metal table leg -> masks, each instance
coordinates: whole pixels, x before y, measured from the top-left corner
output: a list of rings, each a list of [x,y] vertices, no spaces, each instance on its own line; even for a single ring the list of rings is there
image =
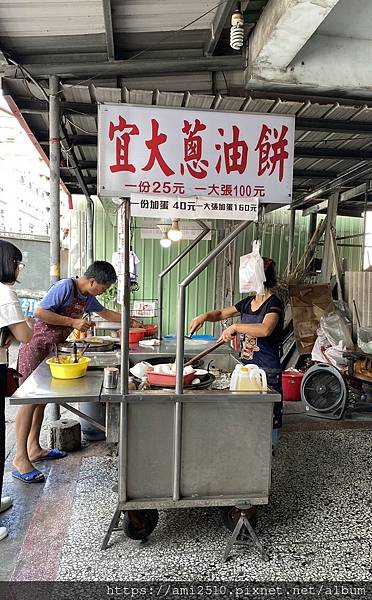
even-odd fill
[[[112,534],[115,531],[120,531],[121,529],[122,528],[118,527],[120,520],[121,515],[122,511],[123,510],[117,507],[114,514],[107,532],[102,544],[101,548],[102,550],[106,550]]]
[[[262,559],[266,562],[270,560],[268,555],[258,538],[254,529],[250,523],[247,514],[247,506],[245,503],[244,508],[238,505],[237,508],[241,510],[240,517],[230,538],[225,548],[223,556],[223,561],[226,562],[232,552],[234,545],[241,545],[248,547],[247,539],[251,538],[254,544],[260,553]],[[237,539],[241,532],[241,540]]]

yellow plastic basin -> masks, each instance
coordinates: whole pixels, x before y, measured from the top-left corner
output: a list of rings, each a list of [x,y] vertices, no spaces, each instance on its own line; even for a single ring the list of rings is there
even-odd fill
[[[49,366],[51,373],[52,377],[58,379],[73,379],[80,378],[86,375],[87,368],[91,358],[82,356],[77,364],[73,362],[74,358],[70,356],[66,357],[59,357],[60,362],[58,363],[56,357],[50,358],[46,361]]]

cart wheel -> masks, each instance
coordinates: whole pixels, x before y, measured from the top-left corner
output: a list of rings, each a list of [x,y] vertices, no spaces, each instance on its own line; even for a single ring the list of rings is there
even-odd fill
[[[221,509],[222,519],[223,523],[227,530],[233,532],[238,521],[240,517],[241,510],[233,506],[228,507],[224,507]],[[257,507],[253,506],[246,511],[248,519],[252,527],[255,528],[257,524]]]
[[[128,538],[135,540],[143,540],[147,539],[157,526],[159,517],[158,510],[153,509],[128,511],[124,514],[122,527],[125,534]]]

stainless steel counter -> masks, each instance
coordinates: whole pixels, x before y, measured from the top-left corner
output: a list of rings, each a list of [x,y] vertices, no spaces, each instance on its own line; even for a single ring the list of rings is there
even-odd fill
[[[44,361],[27,379],[18,389],[10,400],[11,405],[28,404],[45,404],[49,403],[64,404],[68,402],[120,402],[121,396],[120,387],[114,390],[102,389],[103,374],[101,370],[88,371],[86,376],[79,379],[67,380],[60,380],[52,378],[48,365]],[[132,364],[155,357],[167,357],[175,355],[175,343],[162,342],[159,346],[146,348],[135,344],[130,345],[130,360]],[[206,357],[206,362],[213,361],[216,367],[225,369],[227,371],[232,371],[239,358],[228,348],[223,347]],[[189,398],[210,393],[214,395],[218,394],[226,398],[228,391],[221,393],[217,390],[210,391],[206,390],[185,390],[185,397]],[[191,357],[206,348],[206,344],[189,345],[185,340],[186,355]],[[144,394],[143,396],[155,395],[175,399],[175,393],[170,390],[151,390],[151,394]],[[117,364],[117,353],[106,353],[115,357],[115,364]]]
[[[45,404],[50,403],[63,404],[67,402],[99,402],[102,385],[103,376],[102,371],[88,371],[86,376],[78,379],[62,380],[52,378],[49,367],[44,361],[26,380],[11,397],[10,404],[14,405],[25,404]]]

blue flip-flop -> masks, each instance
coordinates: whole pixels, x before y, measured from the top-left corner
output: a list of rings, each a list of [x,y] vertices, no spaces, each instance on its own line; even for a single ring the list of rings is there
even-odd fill
[[[35,469],[29,472],[23,474],[18,471],[15,468],[11,473],[14,478],[18,479],[24,483],[29,484],[36,483],[40,483],[45,481],[45,478],[43,474],[39,470]]]
[[[44,456],[31,461],[31,462],[35,463],[47,460],[54,460],[61,459],[67,456],[66,452],[62,451],[58,448],[54,448],[49,451],[47,455]]]

